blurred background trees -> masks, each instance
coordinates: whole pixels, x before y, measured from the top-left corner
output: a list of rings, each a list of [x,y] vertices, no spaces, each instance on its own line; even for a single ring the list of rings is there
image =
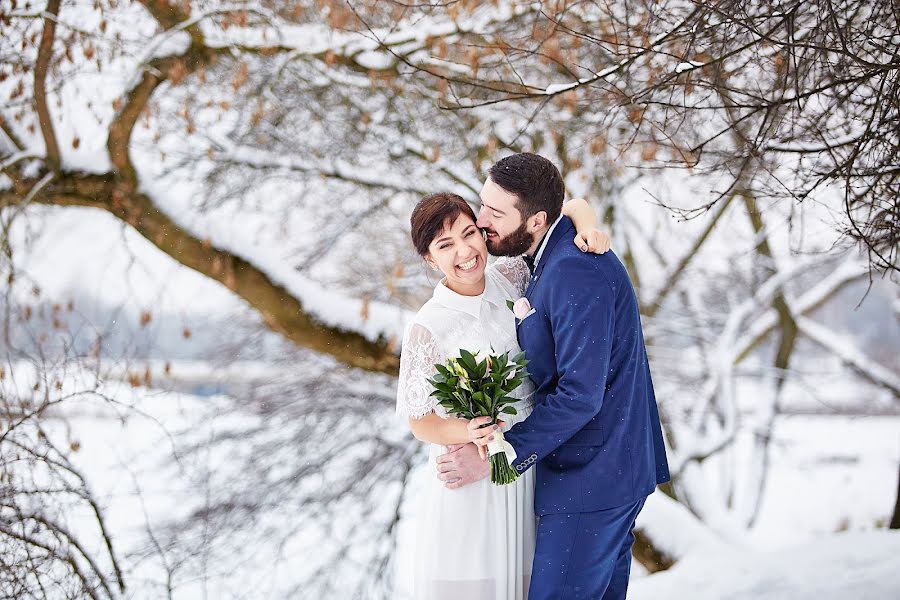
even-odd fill
[[[638,293],[675,479],[666,491],[690,525],[732,539],[752,532],[767,499],[777,428],[787,414],[886,415],[898,413],[898,97],[898,20],[890,2],[442,2],[438,3],[370,2],[4,2],[0,3],[0,202],[6,371],[29,383],[4,389],[2,534],[23,574],[9,579],[9,595],[49,595],[26,562],[46,551],[53,578],[97,597],[117,597],[128,579],[97,502],[66,460],[78,452],[64,442],[72,389],[93,398],[107,415],[126,392],[95,392],[118,381],[132,392],[197,390],[198,381],[169,363],[185,357],[231,373],[196,408],[194,425],[178,422],[154,468],[188,480],[200,499],[148,531],[144,550],[126,557],[133,570],[152,562],[154,578],[170,597],[199,579],[241,583],[241,572],[216,569],[266,544],[275,549],[258,560],[295,564],[301,548],[318,549],[296,576],[309,596],[389,594],[395,535],[421,449],[391,417],[402,322],[428,297],[433,284],[408,242],[408,214],[419,196],[450,189],[475,202],[487,167],[506,152],[538,151],[561,167],[570,196],[587,196],[602,217]],[[132,276],[102,284],[110,306],[82,307],[85,297],[34,329],[35,318],[71,301],[62,290],[41,294],[40,278],[98,271],[53,254],[54,239],[69,230],[87,248],[100,238],[87,222],[121,230],[122,245],[107,259]],[[218,319],[201,326],[174,318],[162,308],[177,286],[131,287],[146,269],[137,254],[184,267],[219,285],[178,290],[181,306],[199,306]],[[70,514],[73,506],[52,491],[55,476],[86,507],[95,507],[97,526],[82,545],[45,524],[21,540],[31,498],[41,498],[42,514]],[[651,571],[673,564],[679,553],[650,520],[642,528],[637,557]],[[23,448],[46,463],[39,482],[24,474]],[[260,374],[226,371],[253,359],[271,366]],[[120,312],[112,298],[130,298],[133,314]],[[127,409],[150,412],[142,401],[127,402]],[[300,589],[271,584],[289,598]]]

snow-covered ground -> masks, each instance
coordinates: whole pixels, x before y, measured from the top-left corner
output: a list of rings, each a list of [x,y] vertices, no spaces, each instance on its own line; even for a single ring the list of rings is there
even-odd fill
[[[639,600],[670,598],[726,599],[737,598],[893,598],[900,592],[900,533],[883,530],[893,504],[900,449],[900,417],[851,418],[847,417],[795,416],[782,418],[777,425],[771,477],[759,524],[739,541],[684,527],[690,520],[683,508],[658,493],[651,497],[638,525],[665,534],[682,560],[668,572],[643,576],[637,568],[631,596]],[[205,491],[197,487],[197,474],[210,466],[228,472],[230,459],[225,455],[205,454],[205,466],[192,463],[195,459],[176,461],[182,444],[203,439],[216,429],[247,427],[246,416],[224,416],[217,408],[224,398],[153,390],[135,390],[123,386],[116,391],[144,413],[123,419],[110,411],[75,406],[65,435],[80,442],[82,448],[73,456],[108,511],[108,522],[132,580],[131,598],[156,598],[162,590],[164,574],[162,557],[135,552],[147,548],[147,533],[203,505]],[[293,549],[267,547],[265,539],[202,574],[182,568],[175,580],[175,598],[272,597],[298,583],[316,548],[313,536],[306,545],[300,538]],[[200,364],[171,365],[174,377],[183,371],[194,384],[203,373]],[[231,370],[230,381],[240,372],[261,376],[268,372],[264,365],[250,363]],[[415,513],[414,502],[406,505],[401,536],[407,535]],[[415,487],[431,474],[419,468],[407,497],[416,498]],[[267,516],[275,520],[291,518],[276,511]]]
[[[631,580],[629,597],[633,600],[687,599],[698,600],[886,600],[900,598],[900,531],[878,531],[862,533],[843,533],[824,536],[817,540],[770,551],[733,550],[692,554],[667,571]]]

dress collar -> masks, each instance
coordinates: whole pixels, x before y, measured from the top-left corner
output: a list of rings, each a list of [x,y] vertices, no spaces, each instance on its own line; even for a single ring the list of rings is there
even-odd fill
[[[440,282],[436,285],[433,296],[439,303],[449,308],[461,311],[471,315],[476,318],[480,317],[483,300],[499,306],[491,279],[486,272],[485,281],[485,288],[483,293],[476,296],[468,296],[457,293],[445,285],[446,277],[442,278]]]

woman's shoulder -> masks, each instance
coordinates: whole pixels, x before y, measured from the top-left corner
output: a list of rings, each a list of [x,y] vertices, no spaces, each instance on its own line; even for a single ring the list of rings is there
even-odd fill
[[[523,269],[527,271],[528,268],[524,260],[521,256],[498,256],[487,268],[487,270],[504,275],[510,272],[519,271]]]
[[[514,257],[500,256],[486,270],[486,279],[498,287],[507,298],[517,298],[522,295],[530,277],[530,272],[524,260],[518,256]]]
[[[407,324],[407,331],[413,328],[426,329],[431,335],[437,335],[441,328],[442,324],[452,317],[452,311],[450,311],[441,303],[436,298],[432,297],[417,311]]]

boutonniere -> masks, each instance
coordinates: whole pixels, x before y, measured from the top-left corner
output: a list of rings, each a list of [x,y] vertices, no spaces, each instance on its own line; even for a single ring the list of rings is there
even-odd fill
[[[523,297],[515,301],[507,300],[507,306],[514,314],[518,321],[516,325],[520,325],[525,318],[536,312],[534,308],[532,308],[527,298]]]

